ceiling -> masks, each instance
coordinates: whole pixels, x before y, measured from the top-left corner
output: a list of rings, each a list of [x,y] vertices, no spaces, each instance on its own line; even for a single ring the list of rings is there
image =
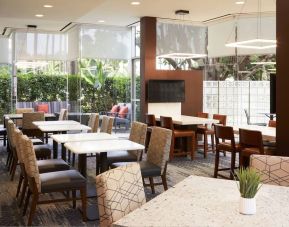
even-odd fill
[[[70,22],[100,24],[99,20],[105,20],[101,24],[118,25],[125,26],[138,21],[140,17],[149,16],[177,19],[182,19],[194,21],[204,21],[230,14],[240,13],[243,7],[242,13],[254,13],[258,11],[258,0],[247,0],[245,5],[236,5],[234,0],[156,0],[139,0],[140,5],[134,6],[130,4],[132,0],[0,0],[0,34],[5,27],[20,28],[25,28],[29,24],[37,25],[38,29],[58,31]],[[276,0],[262,0],[262,11],[267,12],[276,12]],[[183,9],[191,11],[189,15],[181,17],[175,15],[174,10]],[[43,4],[50,4],[54,6],[53,8],[44,8]],[[34,14],[44,14],[43,18],[36,18]]]

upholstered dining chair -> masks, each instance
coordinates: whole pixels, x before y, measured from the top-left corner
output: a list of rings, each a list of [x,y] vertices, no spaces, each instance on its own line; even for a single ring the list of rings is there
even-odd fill
[[[68,110],[63,108],[60,110],[60,112],[58,120],[68,120]]]
[[[76,191],[79,190],[81,195],[82,205],[82,215],[83,221],[86,221],[86,180],[78,171],[74,170],[69,170],[46,173],[40,174],[32,142],[27,136],[23,136],[23,157],[25,169],[28,179],[28,184],[29,188],[27,194],[24,210],[26,210],[29,200],[32,194],[32,199],[30,209],[27,225],[31,225],[36,211],[37,204],[51,203],[67,201],[73,200],[73,207],[76,208]],[[73,195],[71,199],[69,196],[64,199],[42,200],[38,200],[43,194],[57,192],[66,192],[71,191]]]
[[[227,177],[218,173],[220,171],[230,171],[230,179],[234,179],[234,171],[236,168],[235,163],[236,159],[236,155],[239,150],[239,145],[236,144],[234,134],[233,127],[225,126],[216,124],[215,126],[214,124],[214,131],[216,142],[216,151],[215,162],[214,177],[216,178],[219,176],[226,178],[228,178]],[[231,154],[231,164],[229,168],[228,167],[224,168],[219,168],[220,151],[221,152],[230,152]]]
[[[247,167],[249,166],[249,162],[251,154],[270,155],[274,155],[275,150],[269,147],[264,148],[262,134],[260,131],[251,130],[243,129],[239,128],[239,134],[240,154],[240,166]]]
[[[110,134],[112,133],[112,130],[114,122],[114,117],[111,117],[103,115],[102,117],[102,121],[101,125],[100,132],[104,132]]]
[[[30,113],[35,111],[34,110],[33,108],[32,108],[16,108],[16,114]],[[18,119],[14,122],[16,122],[16,126],[20,128],[22,128],[22,121],[23,123],[22,119]]]
[[[129,213],[145,204],[146,200],[142,181],[142,177],[139,164],[137,163],[133,163],[113,169],[96,176],[96,186],[98,198],[97,197],[100,221],[100,227],[105,227],[112,226],[112,222],[113,223]]]
[[[99,114],[97,113],[92,113],[90,116],[88,123],[88,126],[92,129],[87,131],[89,132],[92,132],[93,133],[98,131],[99,125]]]
[[[203,147],[204,153],[204,158],[208,157],[207,156],[207,152],[209,151],[208,146],[209,148],[208,141],[208,137],[210,134],[211,138],[211,149],[214,153],[215,148],[214,145],[214,129],[212,125],[212,128],[208,128],[208,126],[206,125],[204,126],[198,126],[197,129],[196,136],[199,135],[203,135],[204,139]],[[219,124],[225,126],[226,124],[227,116],[225,115],[217,114],[213,114],[213,119],[215,120],[219,120]],[[205,113],[200,113],[203,114],[207,114]],[[206,116],[208,115],[203,115]]]
[[[266,155],[254,155],[256,154],[250,156],[250,166],[258,171],[261,175],[261,181],[262,183],[289,187],[289,157],[274,156]]]
[[[15,147],[19,164],[20,168],[20,173],[17,190],[16,195],[16,199],[19,195],[21,190],[21,194],[19,205],[20,206],[21,206],[25,195],[28,184],[28,179],[26,173],[25,174],[24,160],[23,158],[25,150],[23,152],[23,134],[19,129],[15,128],[13,131],[12,136],[14,138],[15,142]],[[37,160],[37,165],[40,173],[52,172],[66,170],[70,169],[70,167],[64,160],[60,159],[49,159],[45,160]]]
[[[139,162],[141,170],[142,176],[144,178],[149,178],[149,185],[144,182],[144,186],[150,186],[153,194],[155,193],[154,185],[163,185],[164,190],[168,190],[166,177],[167,163],[169,161],[169,157],[171,148],[172,134],[172,130],[164,128],[158,127],[154,127],[152,130],[151,138],[147,154],[147,159]],[[129,163],[122,162],[118,163],[113,163],[112,166],[114,168],[128,164]],[[160,176],[163,181],[160,183],[154,183],[154,177],[158,177]]]
[[[112,152],[108,152],[107,155],[108,165],[111,165],[112,163],[119,162],[133,162],[140,161],[142,157],[142,150],[136,150],[134,151],[126,151]],[[144,145],[145,144],[147,128],[147,125],[143,123],[139,122],[133,122],[131,128],[129,138],[130,141],[140,144]]]
[[[195,147],[196,147],[195,133],[193,130],[185,129],[175,129],[174,126],[173,122],[172,117],[170,117],[160,116],[160,123],[161,127],[172,130],[172,138],[170,154],[170,160],[171,160],[176,156],[190,155],[191,159],[193,160],[195,156],[195,151],[196,151]],[[190,151],[185,151],[186,148],[180,146],[180,149],[176,149],[175,146],[177,137],[178,138],[188,138],[191,142],[191,147]]]

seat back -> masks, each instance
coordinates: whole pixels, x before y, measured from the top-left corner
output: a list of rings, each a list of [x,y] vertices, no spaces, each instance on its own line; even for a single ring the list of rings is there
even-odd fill
[[[42,112],[35,112],[31,113],[23,113],[23,128],[22,128],[23,130],[30,129],[37,129],[39,128],[32,123],[35,121],[43,121],[45,120],[44,113]]]
[[[147,125],[148,126],[156,126],[156,122],[155,115],[153,114],[146,114],[145,117],[145,122]]]
[[[171,129],[169,130],[174,130],[174,127],[172,117],[160,116],[160,125],[162,128]]]
[[[227,116],[226,115],[214,114],[213,117],[213,119],[218,120],[219,120],[219,124],[221,124],[225,126],[226,124]]]
[[[219,124],[215,124],[217,125],[214,125],[214,128],[215,136],[217,144],[219,143],[219,139],[225,140],[229,140],[234,143],[235,146],[235,141],[233,127],[220,125]]]
[[[30,113],[35,111],[34,110],[33,108],[32,108],[16,108],[16,114]],[[18,127],[22,127],[22,119],[17,119],[16,122],[16,126]]]
[[[169,159],[169,155],[171,147],[172,134],[172,130],[167,129],[158,127],[154,127],[152,130],[150,141],[147,154],[147,161],[148,161],[160,167],[161,169],[161,174],[163,174],[165,170],[167,162]]]
[[[63,109],[63,107],[60,111],[59,118],[58,120],[68,120],[68,110],[67,109]]]
[[[208,118],[209,116],[209,114],[207,113],[202,112],[198,112],[197,115],[197,117],[204,118]]]
[[[15,148],[15,137],[13,136],[13,132],[15,129],[15,125],[12,120],[8,120],[6,123],[7,131],[7,135],[9,143],[9,148],[13,151]]]
[[[274,120],[269,120],[268,127],[272,127],[276,128],[276,121]]]
[[[143,123],[139,122],[133,122],[131,128],[130,134],[129,136],[129,140],[134,141],[132,142],[138,143],[144,145],[145,145],[147,130],[147,125]],[[127,151],[137,157],[137,160],[141,160],[142,152],[142,150],[135,150],[131,151]]]
[[[110,134],[112,133],[112,130],[114,121],[114,117],[104,116],[106,115],[102,116],[102,121],[101,125],[100,132],[104,132]]]
[[[115,222],[136,209],[142,206],[146,201],[140,168],[138,163],[134,163],[112,169],[96,176],[96,186],[98,198],[97,197],[100,221],[100,227],[104,227],[111,226],[113,222]]]
[[[91,132],[93,133],[98,131],[99,125],[99,114],[97,113],[92,113],[90,116],[88,123],[88,126],[92,129],[87,132]]]
[[[37,167],[37,162],[35,153],[32,141],[25,135],[22,136],[22,142],[23,158],[26,174],[27,172],[28,177],[34,178],[38,192],[41,192],[41,184],[38,166]],[[30,188],[34,186],[29,184]]]
[[[23,152],[22,148],[23,150],[22,138],[23,134],[19,129],[15,128],[14,132],[13,132],[15,140],[15,147],[17,155],[18,160],[20,163],[24,163],[23,156]]]
[[[264,155],[251,155],[250,158],[250,166],[258,171],[261,175],[261,179],[262,183],[284,186],[285,186],[289,187],[289,157],[272,156]]]
[[[239,133],[240,139],[239,144],[240,142],[241,149],[246,148],[251,148],[249,147],[258,148],[260,153],[260,154],[264,154],[264,151],[262,133],[259,131],[249,130],[243,129],[239,129]]]

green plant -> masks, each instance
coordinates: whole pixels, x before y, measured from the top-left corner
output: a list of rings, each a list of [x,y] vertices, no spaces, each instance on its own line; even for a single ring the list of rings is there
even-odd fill
[[[239,182],[238,186],[240,191],[241,197],[246,198],[254,198],[261,186],[260,184],[261,180],[260,175],[255,169],[249,168],[240,168],[240,170],[236,173],[237,175],[237,179]]]

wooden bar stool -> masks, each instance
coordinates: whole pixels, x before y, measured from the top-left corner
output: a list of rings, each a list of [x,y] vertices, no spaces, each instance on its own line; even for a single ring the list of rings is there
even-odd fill
[[[234,170],[236,169],[235,162],[236,158],[236,154],[238,151],[238,145],[236,145],[234,136],[234,132],[232,127],[219,125],[214,125],[214,131],[216,142],[216,149],[215,164],[214,177],[216,178],[219,176],[226,178],[228,178],[218,173],[220,171],[225,171],[230,170],[230,179],[234,179]],[[230,168],[219,168],[219,164],[220,152],[231,152],[231,164]],[[222,142],[219,141],[222,140]]]
[[[195,147],[196,143],[195,138],[195,132],[192,130],[185,130],[174,129],[173,120],[172,122],[172,117],[170,117],[160,116],[160,121],[161,127],[166,128],[172,130],[172,140],[170,154],[170,160],[171,160],[176,156],[190,155],[192,160],[194,160],[195,156]],[[185,151],[181,149],[179,150],[175,149],[175,142],[176,138],[183,138],[185,137],[191,137],[191,151]],[[179,152],[174,152],[177,151]]]
[[[262,154],[269,155],[274,155],[275,149],[273,149],[269,147],[264,148],[262,134],[260,131],[251,130],[243,129],[239,129],[239,133],[240,139],[239,138],[240,148],[240,166],[247,167],[249,166],[250,156],[253,154],[257,154],[264,155]]]
[[[146,137],[145,148],[145,152],[147,152],[148,147],[150,140],[152,129],[152,127],[156,126],[156,122],[155,115],[153,114],[146,114],[145,117],[145,122],[147,125],[147,132]]]

